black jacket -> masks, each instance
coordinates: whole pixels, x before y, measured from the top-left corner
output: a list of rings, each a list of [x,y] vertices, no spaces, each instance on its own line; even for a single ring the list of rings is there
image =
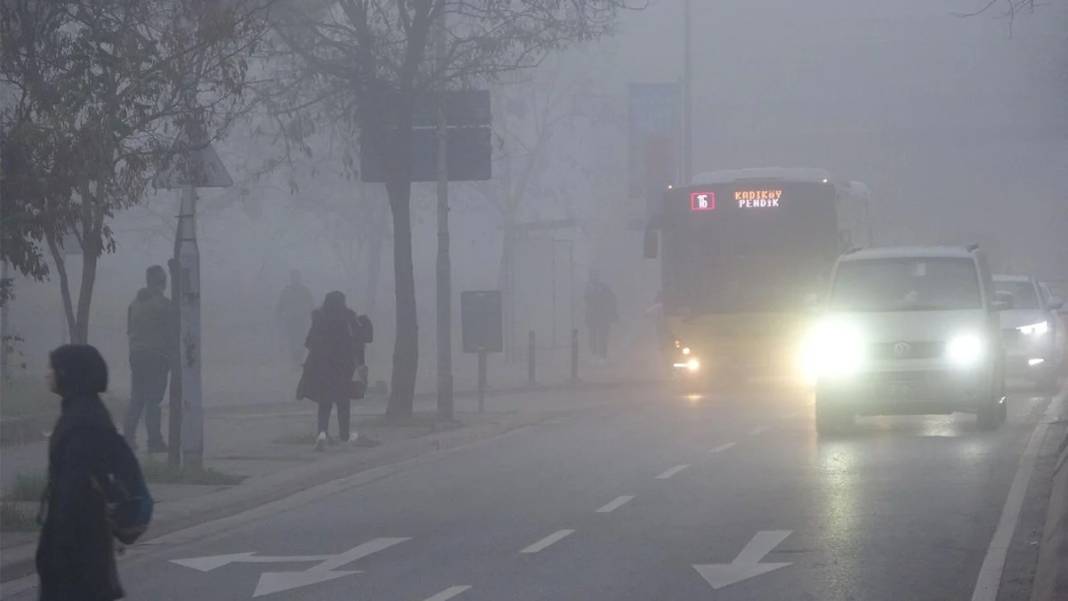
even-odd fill
[[[113,538],[103,495],[93,485],[93,474],[105,474],[118,436],[109,413],[98,397],[63,399],[63,409],[50,441],[49,455],[48,488],[43,504],[43,524],[36,558],[41,601],[111,601],[125,596],[118,578]]]
[[[351,398],[353,377],[357,366],[365,364],[365,345],[373,340],[372,326],[369,319],[346,308],[342,311],[331,313],[320,309],[313,312],[311,327],[306,340],[306,346],[309,350],[297,394],[298,399],[306,398],[318,402],[335,402]]]

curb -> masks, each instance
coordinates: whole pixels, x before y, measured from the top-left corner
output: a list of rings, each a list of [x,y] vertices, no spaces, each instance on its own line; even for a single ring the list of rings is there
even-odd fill
[[[1051,495],[1041,541],[1036,573],[1030,601],[1052,601],[1068,599],[1068,433],[1060,445],[1060,454],[1052,477],[1053,481]]]

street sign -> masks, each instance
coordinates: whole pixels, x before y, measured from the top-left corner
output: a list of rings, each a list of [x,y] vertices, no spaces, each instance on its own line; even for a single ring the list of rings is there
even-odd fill
[[[491,158],[492,154],[491,132],[489,127],[448,127],[446,131],[447,141],[446,158],[449,181],[484,181],[492,178]],[[437,180],[437,156],[438,152],[437,133],[434,128],[415,128],[412,135],[411,164],[411,182],[432,182]],[[362,181],[372,183],[386,183],[386,170],[380,155],[365,144],[360,156]]]
[[[446,123],[446,161],[449,181],[484,181],[492,178],[491,96],[488,90],[463,90],[430,94],[417,99],[413,113],[412,147],[410,152],[411,182],[437,182],[437,113],[439,106],[444,110]],[[385,183],[387,178],[381,151],[365,139],[361,141],[361,180],[370,183]]]
[[[313,566],[303,571],[263,572],[252,597],[259,597],[312,585],[359,573],[359,571],[338,569],[363,558],[411,539],[408,538],[377,538],[339,554],[331,555],[261,556],[251,552],[172,560],[172,563],[203,572],[209,572],[236,563],[254,563],[258,564],[316,562]]]
[[[501,293],[497,290],[466,291],[461,294],[462,345],[464,353],[498,353],[503,351]]]
[[[185,187],[229,187],[233,185],[233,180],[213,147],[208,140],[206,133],[200,126],[194,126],[192,134],[183,130],[175,141],[175,155],[154,178],[152,186],[162,189],[173,189]]]
[[[693,566],[711,587],[716,590],[789,566],[790,562],[774,562],[762,563],[762,559],[791,534],[791,530],[779,530],[775,531],[759,531],[747,544],[730,564],[710,564]]]

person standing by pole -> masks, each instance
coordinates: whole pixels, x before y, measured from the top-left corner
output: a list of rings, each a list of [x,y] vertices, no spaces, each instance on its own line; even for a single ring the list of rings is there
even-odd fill
[[[146,287],[140,290],[128,309],[127,329],[131,375],[131,395],[123,426],[123,434],[130,446],[135,449],[137,429],[143,413],[147,432],[147,444],[149,453],[160,453],[168,451],[162,433],[161,404],[165,395],[170,370],[174,322],[171,301],[164,295],[167,285],[167,276],[164,268],[154,264],[146,270]]]

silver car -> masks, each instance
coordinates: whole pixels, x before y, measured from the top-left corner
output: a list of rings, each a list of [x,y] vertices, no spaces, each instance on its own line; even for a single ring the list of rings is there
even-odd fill
[[[1060,308],[1060,301],[1053,299],[1032,277],[1013,275],[995,275],[994,284],[999,296],[1011,297],[1011,309],[1000,313],[1006,352],[1006,375],[1011,384],[1028,383],[1047,393],[1056,390],[1060,356],[1057,343],[1059,320],[1056,310]]]

